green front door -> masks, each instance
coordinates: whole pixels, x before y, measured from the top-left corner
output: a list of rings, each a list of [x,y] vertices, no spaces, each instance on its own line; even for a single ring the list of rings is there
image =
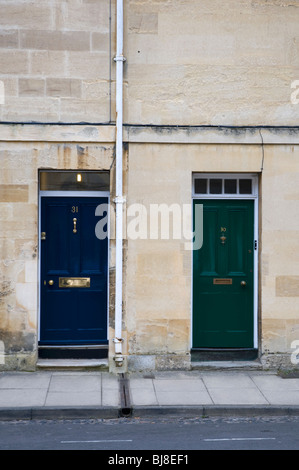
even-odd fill
[[[253,328],[254,308],[253,298],[254,276],[254,200],[194,200],[194,210],[196,204],[203,204],[203,246],[198,250],[193,251],[193,348],[253,348]]]

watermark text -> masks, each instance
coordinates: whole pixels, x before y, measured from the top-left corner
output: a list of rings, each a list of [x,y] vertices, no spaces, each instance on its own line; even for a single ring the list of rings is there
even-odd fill
[[[291,344],[291,349],[296,349],[292,352],[291,357],[291,362],[294,366],[295,365],[299,364],[299,340],[294,340]]]
[[[5,363],[5,347],[4,342],[0,340],[0,365],[4,365]]]
[[[150,204],[149,207],[139,203],[128,205],[126,212],[126,216],[124,221],[125,227],[123,237],[132,240],[144,240],[148,239],[153,240],[181,240],[184,244],[185,250],[198,250],[202,247],[203,241],[203,204],[196,204],[193,213],[192,204],[185,204],[181,205],[173,203],[169,205],[165,203],[159,204]],[[102,240],[108,237],[108,217],[109,209],[108,204],[101,204],[96,207],[95,215],[101,219],[96,223],[95,232],[97,238]]]
[[[0,82],[0,105],[4,105],[5,103],[5,88],[4,83],[1,79]]]
[[[291,88],[295,90],[291,93],[291,103],[295,105],[298,104],[299,104],[299,80],[294,80],[291,84]]]

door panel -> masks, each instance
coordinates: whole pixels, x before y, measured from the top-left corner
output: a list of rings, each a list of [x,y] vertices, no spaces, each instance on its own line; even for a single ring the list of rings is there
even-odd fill
[[[227,260],[228,262],[228,275],[238,274],[243,276],[246,275],[247,267],[247,258],[244,247],[244,243],[246,240],[249,229],[248,224],[248,214],[247,207],[239,207],[237,208],[227,207],[228,217],[228,227],[230,227],[230,231],[227,238],[228,254]]]
[[[41,241],[41,308],[40,345],[67,344],[107,344],[107,311],[108,303],[107,298],[108,276],[108,238],[100,241],[95,234],[95,227],[100,218],[95,216],[96,207],[100,204],[108,204],[108,198],[80,197],[41,197],[41,231],[46,233],[46,239]],[[83,278],[88,278],[89,282],[85,283]],[[63,283],[59,280],[66,277]]]
[[[201,275],[217,275],[218,263],[218,248],[216,242],[216,233],[214,227],[218,225],[219,216],[217,208],[211,207],[211,211],[206,211],[205,216],[204,234],[205,246],[205,250],[200,253],[201,257],[198,267]]]
[[[86,273],[91,273],[99,275],[103,275],[107,268],[107,260],[101,254],[103,247],[99,239],[95,235],[95,224],[91,226],[90,221],[92,220],[97,222],[99,220],[98,216],[95,220],[95,203],[90,204],[86,203],[81,207],[80,224],[84,229],[84,237],[80,237],[80,272],[82,276]]]
[[[254,201],[236,200],[195,200],[194,204],[203,204],[203,244],[201,249],[193,252],[193,348],[253,348],[253,264],[254,242]]]
[[[47,269],[49,274],[55,274],[64,272],[66,275],[70,273],[70,268],[69,264],[70,260],[69,252],[70,248],[67,237],[65,235],[67,232],[68,222],[68,209],[67,205],[60,205],[54,202],[48,203],[47,210],[46,223],[47,227],[51,227],[51,242],[48,246],[48,248],[45,252],[45,258]]]

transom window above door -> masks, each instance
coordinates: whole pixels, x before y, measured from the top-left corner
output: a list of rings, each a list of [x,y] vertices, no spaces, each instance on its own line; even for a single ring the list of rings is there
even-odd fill
[[[257,189],[257,177],[250,175],[218,175],[196,174],[193,178],[193,195],[219,197],[251,197],[256,195]]]
[[[110,178],[109,171],[83,171],[79,170],[75,171],[48,171],[40,171],[40,190],[43,191],[109,191],[110,185]]]

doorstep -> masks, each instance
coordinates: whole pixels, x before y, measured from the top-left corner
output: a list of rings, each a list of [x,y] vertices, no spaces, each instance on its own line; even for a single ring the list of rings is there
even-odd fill
[[[191,361],[191,370],[242,370],[246,371],[247,370],[263,370],[263,364],[258,360],[253,361]]]
[[[45,359],[49,360],[53,359],[66,360],[72,359],[81,360],[93,360],[95,359],[100,360],[108,358],[108,344],[80,345],[44,345],[38,344],[38,355],[39,359]]]
[[[82,370],[89,370],[108,371],[109,366],[108,365],[108,359],[38,359],[36,366],[38,370],[73,370],[77,371]]]

